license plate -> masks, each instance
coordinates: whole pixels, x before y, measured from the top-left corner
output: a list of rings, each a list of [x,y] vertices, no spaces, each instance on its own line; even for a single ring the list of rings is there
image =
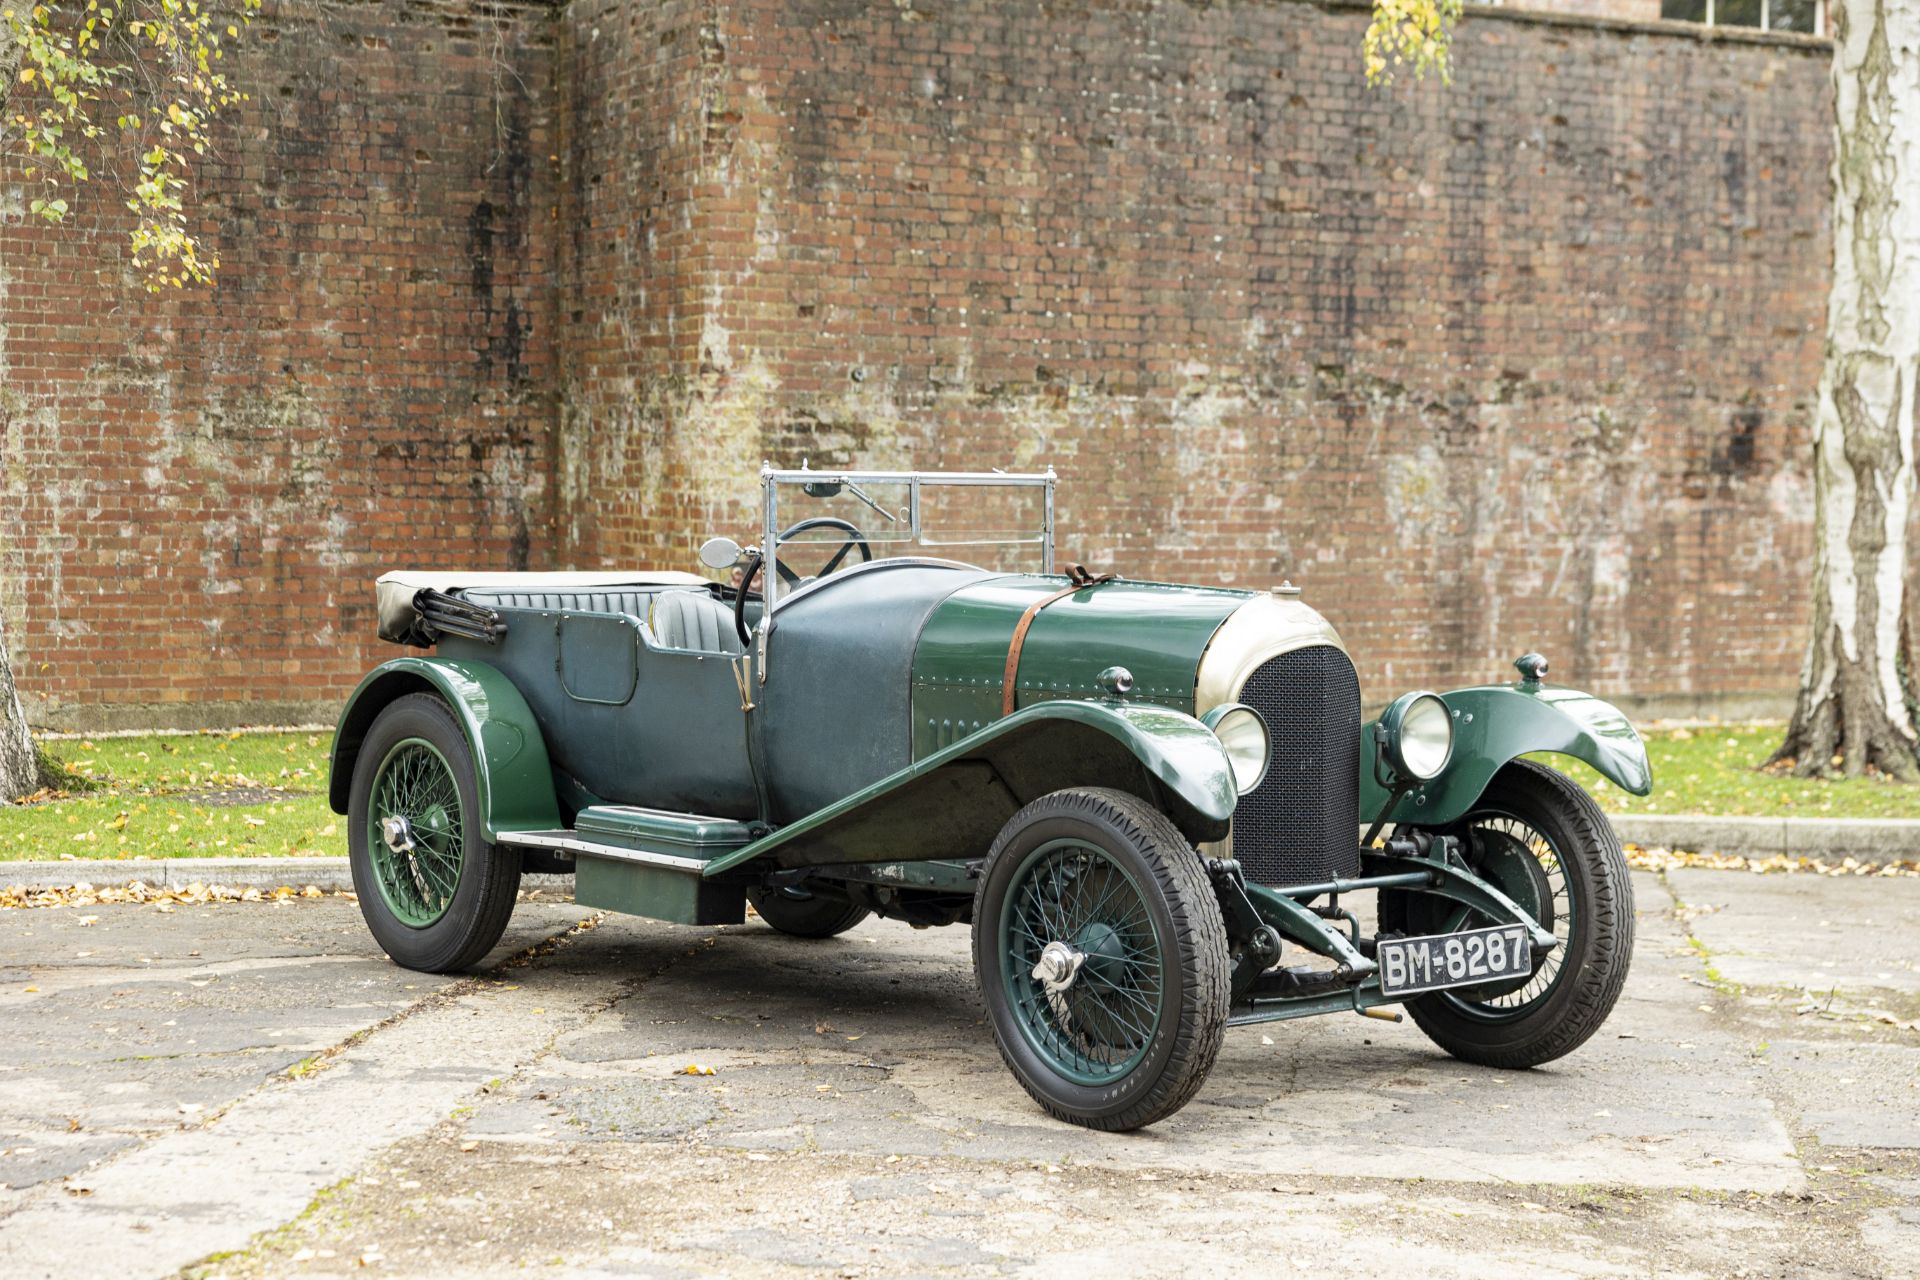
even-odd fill
[[[1380,940],[1377,946],[1380,987],[1385,996],[1405,995],[1448,988],[1474,985],[1528,975],[1534,966],[1526,928],[1512,925],[1445,934]]]

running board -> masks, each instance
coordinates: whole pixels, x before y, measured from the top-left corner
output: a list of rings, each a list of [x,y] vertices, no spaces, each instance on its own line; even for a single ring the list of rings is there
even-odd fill
[[[571,830],[545,832],[503,832],[498,835],[498,844],[643,865],[699,875],[705,870],[707,860],[679,855],[661,853],[596,842],[581,837]]]
[[[573,894],[576,904],[682,924],[701,925],[735,924],[745,920],[745,888],[741,883],[716,881],[703,876],[707,861],[697,857],[643,850],[587,839],[574,830],[501,833],[497,842],[503,846],[571,855],[575,858]]]

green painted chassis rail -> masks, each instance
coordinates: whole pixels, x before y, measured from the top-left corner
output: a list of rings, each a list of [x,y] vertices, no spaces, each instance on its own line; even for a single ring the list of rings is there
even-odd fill
[[[1338,924],[1313,912],[1305,903],[1328,886],[1271,887],[1241,884],[1247,909],[1299,947],[1334,961],[1350,979],[1349,984],[1305,995],[1252,994],[1250,1000],[1237,1000],[1228,1020],[1233,1025],[1275,1021],[1339,1011],[1361,1012],[1380,1005],[1404,1003],[1406,997],[1382,993],[1376,962],[1361,952],[1355,939],[1349,939]],[[1445,898],[1496,923],[1519,924],[1526,928],[1537,956],[1558,945],[1557,939],[1519,904],[1463,866],[1446,859],[1368,851],[1364,852],[1363,875],[1340,884],[1340,892],[1393,888]]]

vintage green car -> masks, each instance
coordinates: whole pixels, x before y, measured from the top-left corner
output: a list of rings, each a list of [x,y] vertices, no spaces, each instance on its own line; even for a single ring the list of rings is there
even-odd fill
[[[1652,781],[1640,736],[1613,706],[1543,681],[1544,659],[1521,657],[1518,682],[1400,695],[1364,725],[1357,672],[1333,627],[1289,585],[1260,590],[1175,585],[1053,567],[1055,474],[847,472],[765,469],[758,547],[712,538],[699,558],[733,583],[688,573],[392,573],[377,584],[382,637],[437,652],[396,658],[371,672],[348,700],[332,750],[331,804],[349,820],[353,878],[373,937],[398,964],[439,973],[475,965],[501,938],[523,869],[571,871],[580,904],[694,925],[763,921],[796,938],[829,939],[873,914],[919,925],[971,924],[976,975],[1000,1052],[1022,1086],[1054,1117],[1103,1129],[1134,1129],[1171,1115],[1201,1088],[1230,1025],[1402,1005],[1441,1048],[1473,1063],[1524,1068],[1567,1054],[1596,1031],[1620,994],[1630,960],[1634,908],[1621,847],[1599,807],[1570,779],[1522,756],[1557,751],[1584,761],[1627,792],[1646,794]],[[941,557],[962,546],[983,566]]]

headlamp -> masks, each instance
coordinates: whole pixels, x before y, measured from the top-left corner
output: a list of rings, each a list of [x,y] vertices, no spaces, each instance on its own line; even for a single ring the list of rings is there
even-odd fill
[[[1225,749],[1233,770],[1237,792],[1244,795],[1256,788],[1264,778],[1270,759],[1270,742],[1267,726],[1257,711],[1245,704],[1229,703],[1213,708],[1203,718],[1203,723],[1212,730]]]
[[[1376,735],[1383,756],[1396,775],[1408,781],[1425,782],[1438,776],[1448,765],[1453,744],[1453,719],[1451,711],[1441,697],[1429,692],[1416,692],[1403,695],[1388,707],[1379,720]]]

